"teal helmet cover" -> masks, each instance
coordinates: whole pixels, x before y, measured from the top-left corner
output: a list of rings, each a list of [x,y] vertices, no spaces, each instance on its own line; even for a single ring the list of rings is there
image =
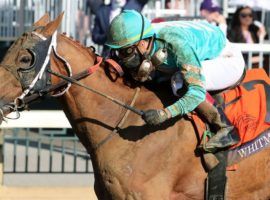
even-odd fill
[[[129,46],[139,41],[139,40],[151,37],[155,34],[155,32],[152,26],[150,21],[148,19],[138,12],[134,10],[123,10],[120,14],[113,19],[111,23],[109,28],[108,39],[106,43],[106,45],[113,49]]]

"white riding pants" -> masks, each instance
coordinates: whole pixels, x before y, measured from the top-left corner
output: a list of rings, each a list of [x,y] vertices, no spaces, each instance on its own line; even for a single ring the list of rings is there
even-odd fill
[[[208,91],[221,90],[226,88],[232,86],[239,81],[243,73],[245,66],[244,58],[240,50],[232,43],[227,40],[226,44],[224,48],[218,57],[210,60],[206,60],[201,62],[202,68],[202,73],[206,79],[205,84],[205,89]],[[172,89],[175,95],[177,94],[176,91],[182,88],[183,82],[181,77],[180,72],[177,72],[172,76],[171,81]]]
[[[240,79],[243,73],[245,66],[245,62],[242,54],[240,50],[232,43],[231,43],[227,40],[225,47],[219,56],[215,58],[210,60],[206,60],[201,62],[202,66],[202,72],[205,77],[206,81],[205,87],[207,91],[219,90],[224,89],[233,85]]]

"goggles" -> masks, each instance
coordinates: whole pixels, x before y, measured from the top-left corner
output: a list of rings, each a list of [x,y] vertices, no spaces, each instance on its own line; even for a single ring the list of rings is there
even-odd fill
[[[240,17],[243,18],[248,18],[246,17],[253,18],[253,14],[251,13],[240,13]]]

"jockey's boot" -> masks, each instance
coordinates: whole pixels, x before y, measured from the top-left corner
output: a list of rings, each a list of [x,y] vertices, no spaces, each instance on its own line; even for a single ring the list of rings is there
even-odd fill
[[[212,132],[214,132],[214,136],[210,138],[208,142],[204,145],[204,150],[208,151],[213,152],[220,148],[223,148],[228,147],[234,145],[238,143],[240,139],[237,132],[235,130],[234,126],[232,126],[226,118],[225,114],[222,109],[218,109],[212,104],[206,100],[200,104],[195,110],[198,114],[199,115],[205,119],[209,125]]]

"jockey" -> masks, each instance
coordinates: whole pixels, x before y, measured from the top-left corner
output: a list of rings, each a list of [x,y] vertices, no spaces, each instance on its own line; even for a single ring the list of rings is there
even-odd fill
[[[241,52],[236,49],[227,39],[219,28],[203,21],[199,22],[186,21],[176,22],[167,22],[156,24],[151,24],[149,20],[141,14],[133,10],[123,10],[111,23],[107,43],[119,60],[121,64],[132,76],[136,80],[142,82],[154,79],[158,77],[163,78],[170,77],[173,93],[180,98],[173,104],[164,109],[153,109],[145,111],[143,117],[146,123],[152,125],[156,125],[176,116],[182,116],[194,110],[207,121],[211,129],[216,133],[205,145],[206,149],[211,149],[224,148],[236,144],[240,139],[230,134],[235,128],[225,120],[223,112],[219,112],[215,106],[206,100],[206,91],[213,91],[225,89],[234,85],[240,80],[244,72],[244,61]],[[185,93],[179,97],[179,90],[185,88]]]

